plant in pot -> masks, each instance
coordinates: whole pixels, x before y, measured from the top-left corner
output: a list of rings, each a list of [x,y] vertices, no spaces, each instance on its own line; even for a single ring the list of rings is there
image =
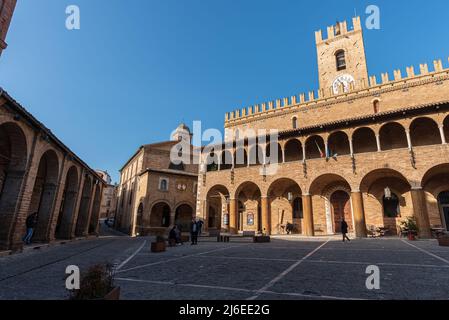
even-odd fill
[[[114,285],[114,274],[112,264],[98,264],[89,268],[87,272],[83,274],[80,280],[80,289],[72,291],[70,298],[72,300],[119,300],[120,296],[120,287]]]
[[[449,233],[445,233],[438,236],[437,241],[438,239],[439,246],[449,247]]]
[[[156,241],[151,243],[151,251],[154,252],[159,253],[157,252],[162,252],[166,251],[166,241],[164,237],[160,235],[159,234],[156,238]]]
[[[409,240],[416,240],[416,238],[418,234],[419,229],[415,218],[413,217],[407,217],[407,219],[401,222],[401,226],[402,230],[406,233]]]

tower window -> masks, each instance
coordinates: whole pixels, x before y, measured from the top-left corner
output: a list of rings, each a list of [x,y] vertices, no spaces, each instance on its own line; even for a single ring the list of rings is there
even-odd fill
[[[336,53],[336,59],[337,71],[345,70],[346,68],[345,52],[342,50],[341,50]]]
[[[292,127],[293,129],[297,129],[298,127],[298,121],[297,117],[293,117],[292,120]]]
[[[373,109],[375,114],[379,113],[380,109],[380,102],[379,100],[375,100],[373,103]]]

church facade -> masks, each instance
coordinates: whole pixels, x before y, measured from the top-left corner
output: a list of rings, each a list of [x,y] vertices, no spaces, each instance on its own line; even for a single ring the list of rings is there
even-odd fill
[[[363,33],[360,18],[352,19],[352,28],[346,21],[327,28],[327,38],[322,31],[316,31],[316,43],[318,62],[319,90],[257,105],[225,114],[225,129],[232,140],[203,155],[198,184],[197,216],[205,220],[207,229],[241,234],[246,231],[273,234],[283,234],[287,224],[294,224],[294,233],[310,236],[339,234],[341,219],[347,220],[352,235],[365,238],[372,229],[384,228],[392,235],[398,234],[402,223],[409,218],[414,219],[419,227],[419,235],[424,238],[431,237],[431,229],[449,229],[449,119],[449,70],[441,60],[435,60],[432,65],[421,64],[418,69],[408,67],[405,74],[400,70],[382,74],[381,78],[369,76],[365,52]],[[274,173],[267,169],[274,158],[278,159]],[[268,140],[269,132],[277,132],[277,141]],[[269,131],[263,136],[257,133],[264,129]]]
[[[189,146],[193,150],[191,143],[192,134],[186,125],[182,124],[173,132],[171,140],[142,146],[135,153],[125,164],[120,171],[121,176],[117,192],[116,217],[116,227],[120,230],[133,236],[160,235],[166,234],[169,228],[176,224],[182,227],[182,230],[188,232],[191,221],[195,214],[198,173],[198,167],[193,160],[179,163],[172,162],[171,154],[177,145],[184,144]]]

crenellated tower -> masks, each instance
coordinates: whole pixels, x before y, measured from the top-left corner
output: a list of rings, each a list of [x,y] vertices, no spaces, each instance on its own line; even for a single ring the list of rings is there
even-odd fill
[[[365,52],[363,34],[360,17],[354,17],[352,29],[348,30],[348,25],[346,21],[340,22],[333,26],[327,27],[327,38],[323,39],[323,32],[320,30],[315,32],[318,61],[319,81],[320,89],[329,90],[330,87],[334,94],[338,94],[340,84],[345,91],[348,91],[351,83],[368,81],[368,73]]]

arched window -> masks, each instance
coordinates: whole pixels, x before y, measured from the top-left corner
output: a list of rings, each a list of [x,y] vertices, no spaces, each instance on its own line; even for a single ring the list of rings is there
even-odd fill
[[[394,218],[400,217],[400,205],[398,196],[392,192],[391,197],[388,198],[384,196],[383,199],[383,203],[384,215],[385,217]]]
[[[373,108],[374,114],[376,114],[380,112],[380,101],[378,100],[374,100],[373,104]]]
[[[297,129],[298,127],[298,121],[297,117],[293,117],[292,120],[292,127],[293,129]]]
[[[345,70],[346,69],[346,65],[345,54],[344,50],[340,50],[336,52],[336,61],[337,71]]]
[[[166,179],[161,179],[160,181],[159,190],[162,191],[168,191],[168,180]]]

